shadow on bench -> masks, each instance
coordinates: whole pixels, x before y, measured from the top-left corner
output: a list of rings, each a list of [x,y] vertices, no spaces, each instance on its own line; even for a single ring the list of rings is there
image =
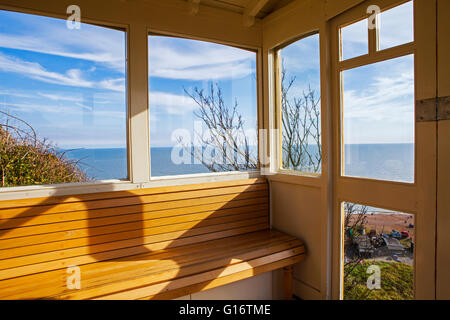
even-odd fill
[[[294,237],[269,229],[268,217],[268,186],[264,179],[245,180],[78,195],[7,201],[0,202],[0,299],[171,299],[223,285],[276,269],[285,268],[287,298],[291,297],[290,280],[292,273],[291,266],[303,260],[305,251],[302,243]]]

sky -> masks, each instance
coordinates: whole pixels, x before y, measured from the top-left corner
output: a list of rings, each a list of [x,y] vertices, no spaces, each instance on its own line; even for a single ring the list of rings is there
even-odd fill
[[[66,21],[57,19],[5,11],[0,11],[0,109],[29,122],[41,138],[49,139],[61,148],[122,148],[126,146],[126,34],[121,31],[83,24],[80,30],[66,28]],[[196,88],[207,89],[211,84],[218,85],[222,88],[226,102],[230,106],[237,102],[247,130],[256,130],[257,125],[256,54],[250,51],[222,45],[192,40],[151,36],[149,40],[149,84],[151,139],[151,147],[165,147],[174,145],[173,132],[178,129],[185,129],[193,133],[195,117],[193,111],[199,107],[184,93],[185,89],[191,92]]]
[[[125,48],[125,32],[103,28],[83,23],[80,29],[67,29],[65,20],[5,11],[0,11],[0,109],[26,121],[33,126],[41,139],[47,139],[61,148],[125,147],[126,139]]]
[[[35,128],[39,136],[55,143],[61,148],[117,148],[126,147],[126,34],[121,31],[85,24],[80,29],[68,30],[65,20],[5,11],[0,11],[0,109],[27,121]],[[212,84],[218,84],[223,90],[226,103],[230,105],[237,101],[247,129],[256,130],[257,113],[256,74],[256,54],[250,51],[206,42],[149,35],[149,65],[150,139],[152,147],[174,146],[173,132],[178,129],[194,130],[196,105],[184,90],[191,92],[196,88],[206,89]],[[346,71],[344,75],[344,127],[346,143],[409,143],[414,141],[414,100],[413,57],[404,57],[394,61]],[[318,35],[294,43],[282,51],[291,74],[297,78],[292,94],[300,94],[309,83],[319,91]],[[412,40],[412,6],[410,2],[381,15],[380,46],[385,48]],[[366,31],[350,25],[343,34],[344,49],[350,56],[367,44]]]
[[[295,78],[292,86],[290,90],[288,99],[290,100],[296,97],[302,97],[303,93],[307,91],[309,86],[313,90],[314,90],[317,97],[320,97],[320,57],[319,34],[315,34],[299,40],[282,49],[280,53],[282,62],[286,71],[286,83],[290,82],[290,79]]]
[[[319,34],[317,33],[301,39],[283,48],[280,53],[282,64],[286,72],[285,81],[286,87],[293,79],[293,83],[288,92],[287,99],[291,105],[294,105],[294,101],[301,99],[304,100],[304,94],[308,94],[309,88],[314,92],[315,100],[320,99],[321,90],[320,83],[320,47]],[[308,142],[315,146],[314,141],[312,137],[309,137]]]
[[[151,35],[148,40],[149,46],[149,94],[150,116],[150,146],[155,147],[164,147],[176,145],[180,130],[184,130],[189,133],[190,141],[194,142],[195,134],[206,134],[206,128],[195,114],[199,107],[196,102],[187,94],[193,94],[196,88],[205,92],[209,92],[211,85],[222,90],[225,104],[231,108],[236,102],[238,111],[242,116],[248,136],[253,138],[251,144],[256,146],[257,114],[256,59],[256,53],[248,50],[202,41]]]

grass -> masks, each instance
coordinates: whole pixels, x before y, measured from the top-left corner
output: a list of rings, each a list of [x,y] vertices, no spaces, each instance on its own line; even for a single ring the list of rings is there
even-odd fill
[[[413,267],[404,263],[396,262],[372,261],[368,261],[366,260],[357,266],[349,273],[344,285],[344,300],[410,300],[414,298]],[[367,288],[367,280],[370,275],[366,273],[368,268],[371,265],[376,265],[380,267],[381,273],[381,289],[375,289],[371,290]]]

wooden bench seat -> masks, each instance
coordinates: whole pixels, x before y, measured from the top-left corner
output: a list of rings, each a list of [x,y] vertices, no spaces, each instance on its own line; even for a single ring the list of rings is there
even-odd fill
[[[291,266],[303,260],[305,251],[302,243],[298,239],[268,228],[268,184],[263,178],[237,181],[125,191],[0,202],[0,299],[171,299],[251,277],[256,274]],[[74,288],[72,280],[79,276],[81,288]]]

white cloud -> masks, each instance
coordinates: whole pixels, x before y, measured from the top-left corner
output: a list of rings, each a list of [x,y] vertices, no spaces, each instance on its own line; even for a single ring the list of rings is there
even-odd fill
[[[304,72],[311,71],[318,74],[320,69],[320,62],[319,35],[316,34],[299,40],[296,42],[281,50],[281,57],[289,77],[291,73]]]
[[[345,143],[409,143],[413,142],[414,134],[414,82],[412,70],[404,70],[401,72],[390,72],[389,77],[385,74],[374,77],[372,83],[367,87],[361,87],[361,89],[345,90],[343,102],[344,114],[344,129]]]
[[[102,119],[109,118],[114,118],[125,119],[126,114],[125,110],[121,111],[116,111],[96,110],[89,106],[84,105],[80,103],[71,104],[63,105],[54,105],[39,103],[18,103],[0,102],[0,106],[5,109],[9,107],[17,111],[26,113],[35,112],[39,112],[46,115],[55,114],[60,116],[67,115],[83,115],[86,111],[94,116]],[[64,126],[68,124],[60,124]],[[56,120],[59,118],[55,118]]]
[[[173,45],[168,45],[164,39],[159,39],[151,38],[149,48],[149,59],[150,76],[172,79],[191,80],[204,80],[233,79],[245,77],[253,73],[254,71],[251,61],[255,59],[255,53],[240,49],[203,42],[197,42],[177,48]]]
[[[415,112],[411,105],[413,103],[414,81],[412,72],[400,74],[398,77],[376,77],[372,85],[368,88],[361,90],[348,90],[344,91],[344,105],[346,118],[367,118],[368,115],[373,115],[373,120],[385,120],[395,118],[401,119],[405,112]]]
[[[25,61],[14,57],[4,55],[0,53],[0,70],[6,72],[18,73],[34,79],[50,83],[81,87],[91,87],[92,83],[81,78],[81,71],[76,69],[70,69],[64,74],[49,71],[44,68],[38,63]]]
[[[382,48],[386,48],[413,41],[414,29],[414,24],[413,19],[414,15],[413,10],[413,3],[411,0],[410,2],[400,5],[384,12],[380,15],[380,44]]]
[[[120,78],[116,79],[108,79],[102,80],[99,84],[99,85],[101,88],[113,91],[124,92],[125,90],[126,85],[125,82],[125,78]]]
[[[70,30],[66,28],[66,24],[64,20],[51,19],[51,21],[46,18],[38,17],[27,18],[27,23],[23,24],[23,28],[27,34],[14,34],[0,33],[0,47],[14,49],[23,50],[77,59],[81,59],[103,64],[118,71],[123,73],[125,69],[125,38],[124,33],[114,30],[83,24],[80,30]],[[18,25],[22,26],[18,18]],[[32,22],[33,27],[29,28]]]
[[[153,110],[154,107],[157,111],[175,115],[181,115],[189,113],[198,108],[198,106],[193,99],[187,96],[171,94],[163,92],[150,92],[150,105]]]
[[[75,97],[67,95],[55,94],[45,93],[39,92],[38,95],[45,98],[49,99],[53,101],[68,101],[77,102],[81,102],[84,100],[81,98]]]
[[[78,69],[70,69],[63,73],[48,71],[38,63],[26,61],[18,58],[5,55],[0,52],[0,71],[6,72],[17,73],[32,79],[42,81],[47,83],[77,87],[105,89],[115,91],[124,91],[125,87],[124,78],[112,79],[108,79],[98,82],[89,81],[83,78],[83,71]]]
[[[35,98],[35,95],[21,92],[9,90],[1,90],[0,93],[0,95],[13,97],[24,98]]]

